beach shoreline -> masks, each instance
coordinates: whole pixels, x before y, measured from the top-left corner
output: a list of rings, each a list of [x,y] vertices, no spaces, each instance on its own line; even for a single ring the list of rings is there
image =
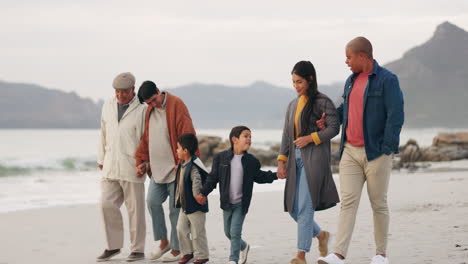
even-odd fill
[[[391,219],[388,252],[391,263],[465,263],[468,259],[468,203],[465,192],[468,186],[468,173],[464,170],[443,171],[433,170],[428,172],[414,173],[393,171],[390,182],[389,199]],[[2,237],[0,241],[0,264],[29,263],[95,263],[95,259],[105,247],[103,228],[98,205],[73,205],[0,213],[0,233]],[[296,225],[287,213],[283,212],[283,194],[281,190],[254,192],[252,206],[246,218],[243,238],[252,245],[248,263],[288,263],[295,253],[296,237]],[[374,253],[372,215],[365,187],[364,186],[361,201],[347,263],[369,263]],[[210,263],[226,263],[229,253],[229,244],[223,233],[222,211],[219,207],[219,196],[213,195],[210,199],[210,209],[206,223],[210,253]],[[322,228],[336,234],[339,206],[316,214],[316,219]],[[124,263],[129,251],[127,216],[123,209],[125,229],[125,246],[120,255],[108,263]],[[146,213],[147,223],[146,251],[147,257],[157,244],[153,241],[149,215]],[[311,252],[307,257],[308,263],[315,263],[318,256],[317,242],[314,238]],[[136,263],[151,263],[148,259]],[[458,164],[466,165],[466,161]]]

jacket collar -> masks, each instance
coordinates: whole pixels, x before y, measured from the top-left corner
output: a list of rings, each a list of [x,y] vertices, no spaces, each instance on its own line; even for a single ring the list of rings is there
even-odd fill
[[[370,75],[377,75],[379,72],[381,67],[380,66],[376,60],[374,58],[373,63],[373,68]],[[354,79],[360,74],[358,73],[353,73],[351,76],[351,80],[354,81]]]
[[[162,104],[162,108],[168,110],[166,109],[168,102],[172,102],[171,96],[172,98],[172,94],[168,93],[170,92],[164,91],[165,92],[161,92],[165,94],[165,96],[164,100]],[[156,108],[151,105],[148,105],[148,111],[151,112]]]
[[[133,99],[127,104],[128,106],[127,110],[126,110],[121,119],[121,120],[132,111],[140,104],[139,99],[138,101],[136,94]],[[114,112],[113,114],[116,118],[117,120],[117,110],[118,102],[116,97],[113,97],[112,100],[112,104],[114,105],[112,108]]]
[[[229,160],[231,160],[234,156],[233,148],[232,147],[228,149],[227,152]],[[246,151],[243,153],[244,156],[249,153]]]

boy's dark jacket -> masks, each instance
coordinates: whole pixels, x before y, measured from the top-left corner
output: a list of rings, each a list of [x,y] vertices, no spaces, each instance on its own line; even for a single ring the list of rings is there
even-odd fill
[[[219,186],[221,207],[223,210],[227,210],[231,208],[229,193],[230,186],[231,162],[234,156],[232,148],[231,149],[218,153],[214,156],[213,161],[212,169],[207,178],[206,182],[203,186],[201,193],[206,196],[214,189],[219,181]],[[253,186],[253,182],[262,183],[271,183],[277,179],[276,173],[269,171],[264,171],[260,170],[260,162],[252,155],[246,152],[245,152],[241,160],[244,172],[243,177],[243,186],[242,205],[243,213],[246,214],[249,208],[252,196]]]
[[[177,203],[177,198],[174,200],[176,201],[175,208],[182,208],[185,214],[190,214],[199,211],[206,213],[208,212],[208,199],[204,205],[200,205],[195,199],[193,195],[192,186],[191,174],[192,166],[195,166],[198,170],[201,177],[202,185],[204,185],[206,181],[208,173],[206,169],[201,161],[198,157],[194,155],[189,163],[188,162],[185,168],[185,172],[183,176],[184,182],[184,204]],[[175,189],[175,193],[177,193],[179,175],[181,170],[182,162],[180,162],[176,174]]]

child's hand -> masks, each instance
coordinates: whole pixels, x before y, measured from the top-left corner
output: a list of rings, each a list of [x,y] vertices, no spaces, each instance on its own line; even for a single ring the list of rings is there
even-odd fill
[[[207,204],[206,203],[206,196],[205,196],[201,194],[200,194],[196,196],[195,197],[195,198],[198,204],[199,203],[201,205]]]

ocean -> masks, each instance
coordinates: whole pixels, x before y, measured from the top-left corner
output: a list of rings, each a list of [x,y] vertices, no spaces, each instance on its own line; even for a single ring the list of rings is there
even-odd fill
[[[44,130],[26,129],[24,130],[0,130],[0,212],[6,212],[63,205],[82,204],[89,204],[98,203],[100,196],[100,189],[99,184],[101,175],[96,166],[96,155],[99,136],[99,130]],[[432,128],[428,129],[403,129],[401,136],[401,145],[411,138],[416,139],[421,146],[427,146],[431,145],[433,137],[441,132],[467,131],[462,129]],[[278,129],[261,129],[252,131],[252,147],[264,149],[280,142],[282,131]],[[198,129],[197,134],[202,135],[218,136],[227,139],[230,130],[224,129]],[[277,181],[273,184],[265,185],[255,185],[255,192],[279,190],[284,188],[284,181]],[[275,170],[277,168],[267,167],[263,169]]]

